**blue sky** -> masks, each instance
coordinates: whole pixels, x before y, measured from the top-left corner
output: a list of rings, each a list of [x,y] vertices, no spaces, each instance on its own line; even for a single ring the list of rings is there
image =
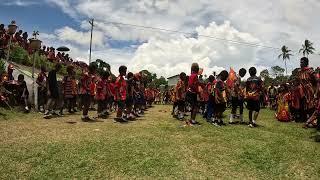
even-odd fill
[[[72,18],[63,12],[59,7],[46,3],[32,4],[28,5],[28,2],[26,5],[8,4],[6,4],[13,1],[1,1],[0,22],[6,24],[12,20],[16,20],[21,27],[20,28],[26,31],[31,31],[35,29],[39,30],[40,32],[53,33],[55,29],[62,27],[67,25],[76,28],[80,25]],[[36,2],[35,0],[31,2]]]
[[[90,27],[87,21],[91,18],[95,18],[95,25],[93,43],[93,58],[103,59],[115,67],[123,64],[128,66],[129,70],[136,71],[146,69],[165,76],[175,75],[182,71],[188,72],[191,62],[199,62],[207,74],[231,67],[238,69],[245,67],[256,66],[258,70],[267,69],[275,65],[284,66],[283,62],[276,57],[281,52],[276,49],[270,49],[259,47],[251,47],[241,44],[235,44],[229,41],[237,41],[248,43],[252,43],[279,48],[284,44],[292,50],[294,55],[288,63],[288,71],[292,70],[299,65],[298,60],[301,56],[298,52],[304,39],[310,39],[314,44],[316,49],[320,48],[320,26],[318,22],[320,4],[319,0],[228,0],[179,0],[173,1],[165,0],[56,0],[0,0],[0,23],[8,24],[13,18],[22,30],[28,31],[39,30],[41,40],[47,45],[58,46],[65,45],[70,47],[70,53],[73,58],[82,61],[88,62],[88,52],[90,36]],[[177,33],[171,33],[110,23],[115,22],[168,29],[200,34],[202,37],[192,37]],[[318,66],[319,55],[310,56],[311,65]],[[224,41],[203,37],[208,36],[231,40]]]

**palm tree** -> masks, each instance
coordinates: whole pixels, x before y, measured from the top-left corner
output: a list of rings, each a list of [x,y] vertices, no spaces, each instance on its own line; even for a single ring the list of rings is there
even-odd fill
[[[281,49],[282,53],[278,56],[279,60],[281,57],[285,64],[286,76],[287,74],[287,60],[290,60],[290,56],[291,56],[293,55],[289,53],[292,51],[288,49],[288,46],[287,48],[284,44],[284,47],[283,45]]]
[[[304,42],[304,44],[302,44],[302,47],[299,51],[300,54],[302,51],[303,55],[303,56],[307,56],[307,58],[309,54],[313,54],[315,50],[314,46],[313,48],[313,43],[306,39]]]

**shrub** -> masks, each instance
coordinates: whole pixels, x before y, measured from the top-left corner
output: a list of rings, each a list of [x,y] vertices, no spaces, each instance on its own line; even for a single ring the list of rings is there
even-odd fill
[[[1,59],[0,60],[0,75],[6,71],[5,66],[5,61]]]
[[[15,62],[19,64],[28,65],[30,65],[29,56],[27,51],[21,47],[17,45],[14,44],[12,47],[10,54],[10,57],[11,61]]]

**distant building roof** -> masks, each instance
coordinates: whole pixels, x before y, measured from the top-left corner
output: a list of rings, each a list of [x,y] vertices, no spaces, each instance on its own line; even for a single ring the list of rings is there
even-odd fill
[[[167,78],[167,79],[171,79],[179,76],[179,74],[177,75],[175,75]]]

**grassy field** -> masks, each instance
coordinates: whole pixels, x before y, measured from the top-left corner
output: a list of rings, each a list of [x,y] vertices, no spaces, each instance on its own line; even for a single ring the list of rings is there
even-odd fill
[[[86,123],[80,122],[80,115],[66,116],[62,118],[43,120],[40,114],[26,114],[15,113],[1,109],[0,120],[0,179],[97,179],[164,179],[299,179],[320,179],[320,144],[313,141],[310,137],[315,134],[315,130],[308,130],[301,128],[301,124],[291,123],[280,123],[275,120],[271,111],[263,110],[258,122],[261,126],[257,128],[251,129],[243,125],[229,125],[225,127],[215,127],[198,118],[202,125],[195,127],[183,127],[181,123],[171,118],[170,113],[170,106],[156,106],[147,112],[145,116],[138,121],[127,124],[121,124],[115,123],[110,119],[97,123]],[[69,124],[68,121],[78,121],[74,124]]]

